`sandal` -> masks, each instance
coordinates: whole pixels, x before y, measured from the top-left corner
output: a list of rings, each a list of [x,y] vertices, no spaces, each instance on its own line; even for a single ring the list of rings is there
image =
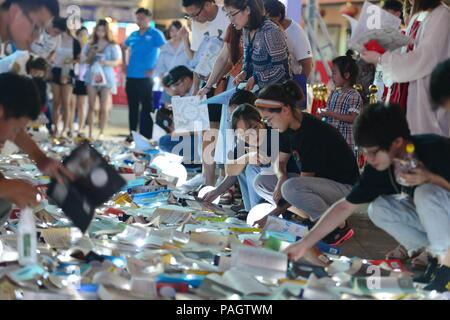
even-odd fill
[[[238,220],[246,221],[248,214],[248,212],[243,209],[244,210],[240,210],[236,215],[235,218],[240,219]]]
[[[232,205],[234,202],[234,191],[231,189],[224,194],[220,197],[219,205]]]
[[[398,245],[396,248],[386,254],[386,260],[395,259],[397,259],[403,261],[409,259],[409,256],[407,250],[402,245]]]
[[[420,254],[411,260],[411,264],[414,269],[419,270],[424,270],[426,269],[429,262],[429,257],[427,252],[426,251],[422,251]]]

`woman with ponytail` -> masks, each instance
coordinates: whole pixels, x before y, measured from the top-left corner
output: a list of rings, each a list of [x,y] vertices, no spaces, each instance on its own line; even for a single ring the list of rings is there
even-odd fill
[[[360,111],[363,103],[362,98],[358,91],[353,88],[356,83],[358,75],[358,67],[352,55],[353,51],[348,51],[346,56],[342,56],[335,58],[332,62],[332,78],[336,88],[331,94],[328,100],[326,110],[320,113],[319,117],[324,118],[327,123],[337,128],[346,140],[351,149],[357,154],[354,141],[352,125]]]
[[[276,215],[283,214],[288,210],[298,215],[303,224],[311,227],[332,204],[347,195],[359,177],[359,171],[354,154],[343,137],[335,128],[307,113],[300,111],[297,107],[297,102],[302,99],[303,94],[296,82],[290,80],[281,85],[277,84],[262,89],[255,103],[266,122],[271,127],[287,134],[285,139],[280,139],[279,156],[274,166],[275,170],[275,176],[265,175],[258,175],[255,181],[255,189],[266,201],[278,206],[271,214]],[[337,245],[348,239],[353,235],[353,230],[345,223],[323,239],[328,243]],[[292,154],[301,172],[299,177],[289,177],[285,169],[286,161]],[[257,224],[261,225],[265,223],[264,219]]]

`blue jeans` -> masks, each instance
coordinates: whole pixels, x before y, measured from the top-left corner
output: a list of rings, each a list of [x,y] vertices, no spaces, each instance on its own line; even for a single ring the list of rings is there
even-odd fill
[[[429,252],[437,256],[444,256],[450,247],[450,192],[434,184],[425,184],[416,188],[413,198],[398,199],[395,195],[381,196],[369,205],[369,216],[373,223],[391,235],[411,253],[422,248],[427,248]]]
[[[175,147],[180,144],[180,147],[183,142],[185,137],[182,136],[172,137],[169,135],[165,135],[160,138],[159,143],[160,150],[170,153],[174,153],[184,158],[184,162],[186,162],[190,164],[194,164],[196,152],[195,145],[195,139],[194,135],[190,135],[190,145],[186,145],[191,151],[186,153],[184,151],[184,145],[179,152],[174,151]]]
[[[254,206],[263,202],[265,200],[257,194],[255,190],[254,184],[256,177],[261,171],[261,167],[253,165],[247,165],[245,169],[238,177],[239,182],[243,200],[245,209],[248,213]]]

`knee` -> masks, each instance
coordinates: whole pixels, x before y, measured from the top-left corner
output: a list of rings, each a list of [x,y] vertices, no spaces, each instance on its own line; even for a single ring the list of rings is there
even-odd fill
[[[163,135],[159,140],[159,145],[160,149],[166,152],[171,152],[170,144],[171,140],[171,136],[169,135]]]
[[[260,174],[257,174],[253,182],[253,186],[255,189],[256,190],[260,190],[264,189],[264,184],[265,186],[264,180],[264,176]]]
[[[290,200],[294,197],[298,197],[301,192],[302,189],[302,185],[301,178],[290,178],[283,184],[281,190],[282,196],[286,201],[291,202]]]
[[[382,225],[384,221],[389,220],[389,218],[392,213],[390,209],[388,201],[384,198],[385,197],[380,196],[369,205],[368,210],[368,215],[370,219],[374,224],[378,226]]]
[[[432,202],[436,202],[437,199],[437,203],[439,203],[439,199],[443,198],[441,194],[442,189],[432,184],[427,183],[417,187],[414,192],[414,203],[416,207],[420,207],[431,203]]]

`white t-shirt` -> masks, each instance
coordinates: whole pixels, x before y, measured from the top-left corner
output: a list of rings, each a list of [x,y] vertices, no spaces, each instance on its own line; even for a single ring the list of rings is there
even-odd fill
[[[51,53],[55,51],[60,45],[61,40],[61,36],[59,35],[55,37],[53,37],[49,34],[46,32],[44,32],[39,39],[32,43],[31,47],[31,51],[41,57],[45,59],[47,59],[50,57]]]
[[[302,70],[302,66],[297,61],[312,57],[312,52],[311,45],[309,41],[306,33],[300,25],[292,20],[290,26],[285,30],[287,37],[287,44],[289,49],[290,57],[290,62],[291,70],[293,74],[301,74]]]
[[[225,36],[226,31],[230,23],[230,21],[223,10],[223,6],[218,5],[218,12],[216,18],[212,21],[204,23],[200,23],[196,21],[193,21],[192,26],[192,31],[191,48],[194,52],[198,50],[203,40],[206,33],[209,33],[210,36],[215,37],[219,36],[223,40]]]

